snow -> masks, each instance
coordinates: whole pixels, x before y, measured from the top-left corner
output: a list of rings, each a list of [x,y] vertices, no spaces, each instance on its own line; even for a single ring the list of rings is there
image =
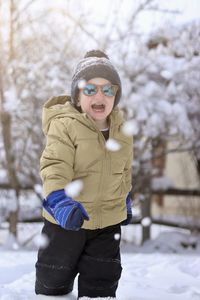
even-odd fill
[[[118,233],[117,232],[114,236],[115,241],[116,240],[119,240],[120,238],[120,234]]]
[[[35,240],[33,240],[35,244],[38,248],[40,247],[44,249],[48,245],[49,241],[48,237],[44,234],[39,235],[38,237],[38,235],[33,239]]]
[[[177,230],[167,229],[160,231],[159,227],[154,225],[153,236],[153,240],[146,242],[141,246],[134,243],[138,238],[138,233],[141,228],[137,225],[129,225],[122,228],[122,241],[121,245],[123,270],[117,293],[117,300],[200,300],[200,255],[200,238],[192,236],[187,232],[183,230]],[[37,257],[37,249],[33,246],[29,249],[20,247],[16,250],[8,249],[8,246],[0,246],[0,300],[31,300],[35,299],[42,300],[53,299],[77,300],[77,277],[75,281],[74,291],[66,296],[46,296],[34,294],[35,268],[35,264]],[[189,247],[182,247],[181,242],[187,242]],[[3,233],[1,229],[0,235]],[[196,247],[192,246],[196,243]],[[28,227],[29,232],[31,227]]]
[[[78,87],[79,89],[83,89],[86,84],[86,81],[82,79],[83,80],[79,80],[78,83]]]
[[[153,178],[152,181],[152,188],[155,190],[168,190],[166,189],[170,188],[174,187],[174,183],[173,183],[172,179],[166,176],[161,176],[158,178]]]
[[[172,79],[173,75],[172,72],[171,72],[167,70],[162,70],[164,71],[160,71],[162,72],[160,73],[162,77],[165,77],[163,78],[170,80],[168,79]]]
[[[95,300],[116,300],[116,298],[110,297],[105,297],[107,298],[103,297],[104,298],[100,297],[97,297],[99,298],[95,298]],[[81,297],[80,300],[89,300],[92,298],[86,297]]]
[[[107,150],[115,152],[116,151],[120,150],[121,146],[115,139],[109,138],[106,142],[106,148]]]
[[[67,195],[73,198],[73,197],[77,197],[80,193],[83,188],[83,182],[80,180],[75,180],[71,182],[65,187],[65,191]]]
[[[41,195],[42,195],[43,191],[42,185],[38,184],[35,184],[34,187],[34,189],[36,192],[37,193]]]
[[[137,124],[135,120],[131,120],[127,121],[123,124],[122,129],[123,134],[129,136],[135,135],[138,134],[139,130],[138,124]]]
[[[143,227],[147,227],[150,226],[151,222],[151,218],[147,217],[146,217],[142,219],[141,222],[141,223]]]
[[[7,181],[8,176],[7,175],[7,170],[2,170],[1,168],[0,173],[0,180],[1,182],[5,182],[5,178]]]
[[[200,276],[200,257],[193,255],[164,254],[155,253],[151,254],[122,254],[123,271],[121,280],[119,286],[117,296],[117,300],[132,300],[136,299],[141,300],[169,300],[185,300],[200,299],[200,288],[199,284]],[[0,292],[0,299],[3,300],[44,299],[54,299],[51,297],[34,296],[34,264],[36,260],[36,252],[14,252],[10,251],[1,253],[0,261],[1,269],[0,281],[1,285]],[[75,283],[74,298],[68,297],[64,299],[76,299],[77,291],[77,280]],[[62,297],[55,297],[56,300]]]

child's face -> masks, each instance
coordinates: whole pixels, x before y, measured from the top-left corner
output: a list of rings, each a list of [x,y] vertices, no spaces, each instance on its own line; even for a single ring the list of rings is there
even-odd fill
[[[87,113],[92,119],[98,123],[106,123],[107,118],[108,116],[111,112],[113,108],[114,104],[115,96],[107,96],[103,93],[99,87],[98,88],[97,93],[93,95],[86,96],[83,92],[83,90],[80,90],[79,97],[79,104],[77,105],[80,105],[83,112]],[[109,81],[103,78],[94,78],[90,80],[85,84],[91,83],[90,84],[100,85],[99,86],[105,85],[111,83]]]

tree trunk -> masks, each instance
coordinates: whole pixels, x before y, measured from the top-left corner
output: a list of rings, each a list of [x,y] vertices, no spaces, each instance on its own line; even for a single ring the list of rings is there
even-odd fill
[[[14,197],[12,206],[10,210],[9,221],[10,227],[9,225],[10,233],[17,237],[17,225],[19,205],[19,185],[15,168],[15,159],[14,154],[12,150],[12,146],[11,123],[11,116],[4,108],[4,104],[5,100],[4,95],[4,78],[5,70],[3,71],[4,66],[2,61],[3,53],[0,61],[0,119],[2,126],[2,132],[3,142],[5,153],[6,163],[6,167],[8,174],[9,180],[9,184],[14,191],[15,195]],[[14,45],[14,41],[15,23],[14,16],[16,12],[15,1],[11,0],[9,2],[9,9],[10,13],[8,23],[9,33],[9,45],[8,43],[9,51],[9,56],[8,60],[11,62],[15,56],[14,49],[15,49]],[[0,26],[0,49],[2,43],[2,32]],[[1,0],[0,2],[0,20],[2,19],[3,13],[1,9]],[[1,53],[3,52],[3,48],[2,50]]]
[[[13,211],[12,209],[9,213],[9,232],[16,237],[17,237],[17,229],[18,219],[19,205],[18,192],[16,192],[15,195],[15,199],[14,198],[13,201],[15,200],[15,204],[14,203]]]
[[[144,201],[142,201],[142,208],[141,206],[142,212],[142,218],[141,222],[142,230],[142,243],[143,243],[151,238],[151,193],[147,193],[146,192]]]
[[[14,158],[14,156],[12,152],[12,145],[11,140],[12,142],[11,131],[11,117],[9,113],[2,110],[1,114],[2,130],[4,146],[6,158],[7,169],[11,186],[15,192],[15,198],[13,203],[13,207],[10,211],[9,219],[10,227],[9,225],[10,233],[11,233],[15,236],[17,236],[17,223],[18,217],[19,203],[18,199],[19,195],[19,186],[15,169]]]

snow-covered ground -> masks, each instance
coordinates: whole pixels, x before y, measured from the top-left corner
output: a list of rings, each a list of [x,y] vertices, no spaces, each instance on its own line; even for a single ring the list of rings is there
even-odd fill
[[[123,228],[122,239],[122,257],[123,273],[120,282],[117,295],[117,300],[200,300],[200,237],[191,238],[186,231],[168,229],[162,230],[159,235],[158,227],[154,231],[154,240],[145,244],[142,247],[133,242],[139,235],[140,227],[135,225]],[[77,295],[77,280],[75,286],[73,293],[68,296],[60,297],[56,297],[38,296],[34,295],[34,265],[36,260],[37,250],[33,246],[33,240],[27,239],[23,247],[18,248],[17,245],[13,245],[13,249],[8,250],[12,243],[0,247],[0,300],[4,300],[61,299],[75,300]],[[38,225],[31,228],[32,235],[39,231]],[[5,230],[0,232],[0,243],[5,235]],[[22,230],[21,240],[27,230]],[[32,225],[27,225],[29,233]],[[181,246],[182,243],[185,247]]]

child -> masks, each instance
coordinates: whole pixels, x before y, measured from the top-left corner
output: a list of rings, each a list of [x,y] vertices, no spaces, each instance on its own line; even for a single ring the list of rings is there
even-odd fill
[[[120,261],[120,225],[129,224],[132,216],[130,195],[131,185],[131,177],[132,151],[133,143],[132,138],[124,135],[121,130],[123,123],[122,112],[117,108],[121,95],[121,82],[118,74],[106,54],[99,50],[94,50],[88,52],[78,64],[72,79],[71,92],[71,97],[65,96],[54,97],[45,104],[43,114],[43,126],[44,132],[47,137],[47,143],[41,158],[41,175],[43,183],[45,198],[43,205],[44,226],[42,232],[47,235],[50,244],[44,249],[40,249],[38,253],[38,260],[36,264],[36,283],[35,288],[36,294],[53,295],[62,295],[72,292],[75,277],[78,273],[78,299],[103,297],[107,299],[116,299],[116,292],[122,269]],[[65,190],[66,185],[78,179],[82,181],[83,187],[78,196],[74,199],[67,194]],[[118,151],[112,151],[106,148],[107,139],[114,139],[120,146]]]

